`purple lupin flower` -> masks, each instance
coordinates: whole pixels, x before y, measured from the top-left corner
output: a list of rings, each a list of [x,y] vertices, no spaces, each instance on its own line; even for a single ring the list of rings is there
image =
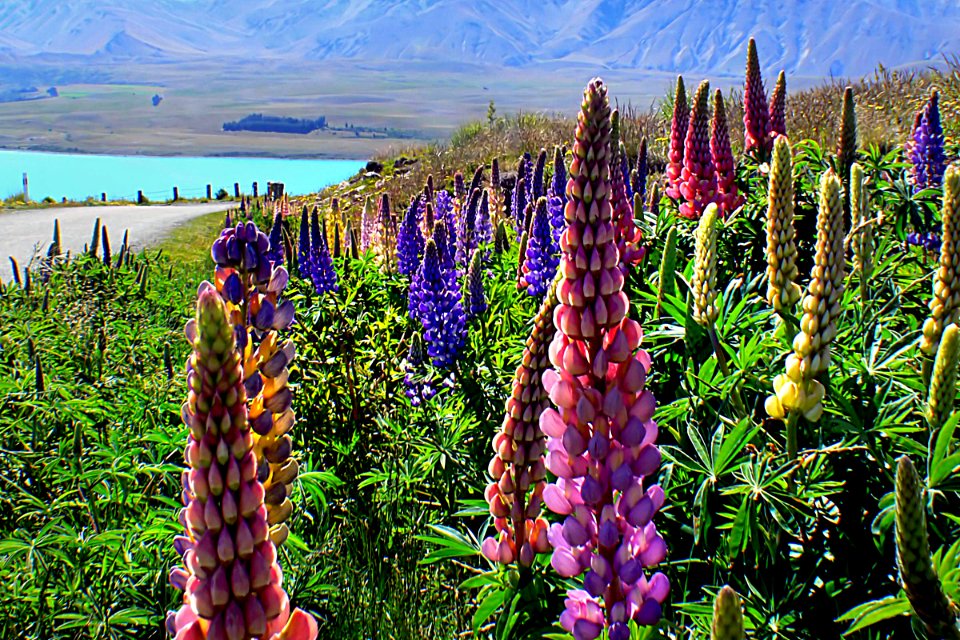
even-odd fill
[[[939,94],[937,90],[933,90],[928,100],[915,119],[912,141],[908,149],[908,157],[911,164],[910,178],[916,192],[929,188],[936,188],[941,186],[945,167],[944,139],[939,108]]]
[[[771,128],[769,105],[762,79],[760,67],[755,40],[751,37],[748,42],[748,47],[743,100],[744,115],[743,119],[745,136],[744,151],[748,153],[756,149],[763,159],[768,157],[773,146],[773,140]]]
[[[434,366],[441,368],[449,368],[458,358],[465,342],[465,315],[462,307],[460,291],[455,282],[452,289],[441,265],[440,251],[434,239],[430,238],[426,243],[423,261],[418,272],[417,315],[424,328],[424,337],[427,347],[427,352]]]
[[[545,196],[544,180],[544,176],[547,154],[545,149],[541,149],[537,159],[532,179],[531,192],[531,199],[535,202],[540,198]]]
[[[475,243],[476,246],[489,243],[493,240],[493,228],[490,214],[489,197],[489,190],[482,190],[480,198],[480,203],[477,217]]]
[[[647,140],[645,136],[641,141],[636,162],[630,177],[631,190],[635,194],[639,194],[642,202],[646,199],[646,188],[648,168],[647,151]]]
[[[458,265],[466,265],[478,243],[477,223],[481,197],[481,189],[477,188],[471,192],[468,203],[460,221],[460,228],[457,236],[456,261]]]
[[[547,293],[556,274],[559,263],[559,250],[553,239],[553,235],[548,215],[546,198],[540,198],[536,203],[527,244],[525,260],[523,264],[520,286],[526,288],[529,295],[541,299]]]
[[[526,202],[532,201],[532,189],[534,173],[534,165],[531,154],[525,151],[521,158],[522,172],[518,172],[518,179],[522,177],[524,179],[525,189],[525,196]]]
[[[662,489],[653,483],[661,455],[656,446],[657,426],[652,418],[656,402],[645,384],[652,360],[640,347],[642,331],[638,323],[628,317],[629,301],[623,290],[623,279],[611,224],[610,152],[610,107],[602,80],[593,80],[586,89],[578,121],[568,187],[567,218],[570,224],[561,239],[563,277],[557,288],[559,304],[554,316],[557,331],[548,353],[555,368],[544,373],[543,383],[555,407],[544,410],[539,423],[548,440],[546,466],[558,479],[544,489],[543,498],[548,508],[566,519],[550,528],[549,540],[554,549],[551,564],[561,576],[571,578],[584,574],[584,590],[570,590],[560,622],[578,640],[594,640],[607,628],[609,640],[629,640],[629,622],[650,626],[658,621],[670,585],[662,572],[646,577],[644,569],[658,564],[666,557],[666,546],[651,519],[665,501]],[[584,261],[585,251],[599,258]]]
[[[420,214],[421,197],[412,197],[409,207],[401,223],[397,238],[397,247],[398,269],[400,274],[412,277],[421,263],[424,247],[424,238],[420,226],[421,219]]]
[[[311,266],[310,257],[311,253],[310,232],[310,220],[307,207],[304,205],[301,212],[299,238],[297,257],[297,261],[298,273],[301,278],[311,278]]]
[[[339,290],[337,276],[327,242],[325,224],[321,227],[317,210],[315,208],[311,221],[312,240],[311,253],[311,275],[315,290],[318,295]]]
[[[283,222],[282,213],[278,211],[275,215],[269,236],[269,249],[267,255],[268,259],[276,266],[282,265],[284,261],[283,230]]]
[[[466,278],[467,282],[466,292],[463,304],[469,320],[475,318],[483,314],[488,307],[487,299],[485,293],[483,281],[483,270],[480,250],[475,250],[472,255]]]
[[[470,184],[465,195],[468,199],[475,190],[482,188],[483,178],[483,171],[484,167],[481,163],[476,169],[474,173]]]
[[[466,196],[466,188],[463,175],[460,171],[456,171],[454,178],[454,194],[458,201],[463,202]]]
[[[446,227],[448,237],[448,241],[455,258],[458,245],[458,238],[460,231],[454,201],[449,192],[445,190],[436,191],[435,198],[435,219],[438,221],[443,221]]]
[[[566,188],[567,176],[563,150],[559,145],[554,150],[553,175],[547,196],[548,213],[555,243],[559,243],[559,239],[566,226],[566,221],[564,217],[564,210],[566,202]]]
[[[525,231],[524,227],[526,207],[528,206],[526,182],[524,178],[518,178],[513,192],[512,207],[512,214],[516,231],[518,237]]]
[[[424,364],[422,337],[418,333],[414,333],[411,339],[411,343],[404,366],[405,374],[404,378],[405,394],[410,400],[412,406],[417,407],[425,400],[432,398],[436,393],[436,387],[432,380],[428,379],[429,374]]]

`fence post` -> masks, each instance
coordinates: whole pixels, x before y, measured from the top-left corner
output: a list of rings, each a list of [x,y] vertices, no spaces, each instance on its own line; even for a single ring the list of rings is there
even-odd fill
[[[145,200],[144,198],[143,191],[142,190],[138,190],[137,195],[137,204],[144,204]]]
[[[175,201],[179,200],[179,194],[178,187],[174,186],[173,189],[173,201]]]
[[[206,199],[211,201],[212,197],[212,187],[209,183],[206,186]]]
[[[102,192],[101,195],[101,202],[107,202],[107,196],[106,192]]]
[[[28,175],[25,171],[23,174],[23,197],[25,202],[30,202],[28,182]]]
[[[239,183],[234,183],[235,198],[239,198],[240,196],[240,190]]]
[[[254,181],[252,185],[252,190],[253,196],[254,198],[258,197],[258,182]]]

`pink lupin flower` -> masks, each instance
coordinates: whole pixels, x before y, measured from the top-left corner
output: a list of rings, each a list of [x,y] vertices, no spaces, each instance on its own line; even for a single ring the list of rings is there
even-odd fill
[[[627,192],[626,176],[619,168],[619,159],[626,156],[626,147],[622,142],[618,142],[617,162],[613,164],[611,179],[611,191],[612,221],[614,233],[614,238],[620,258],[620,269],[625,276],[630,267],[638,263],[643,257],[646,249],[641,245],[642,239],[642,231],[635,221],[633,205]]]
[[[745,139],[744,150],[748,153],[756,149],[763,159],[768,157],[773,145],[773,140],[767,98],[762,79],[755,40],[750,38],[748,45],[744,92],[744,123]]]
[[[679,188],[680,177],[682,169],[684,154],[684,147],[689,121],[690,114],[682,76],[678,76],[674,98],[673,113],[671,124],[670,142],[666,172],[668,182],[666,192],[669,198],[679,199],[680,195]]]
[[[716,169],[711,152],[709,129],[709,113],[708,109],[709,83],[704,80],[698,87],[693,104],[685,145],[684,159],[679,188],[682,199],[679,210],[680,215],[689,219],[698,219],[708,204],[719,201]]]
[[[786,136],[786,89],[785,72],[781,69],[770,101],[769,110],[769,116],[771,132],[771,137],[774,141],[780,135]]]
[[[651,481],[660,464],[660,453],[655,444],[658,428],[652,419],[656,401],[644,385],[651,363],[648,353],[639,349],[642,333],[639,324],[626,315],[630,304],[623,290],[624,279],[612,221],[610,169],[610,109],[605,85],[598,78],[588,83],[579,116],[567,189],[565,216],[568,226],[560,238],[562,257],[554,318],[557,331],[548,350],[554,369],[543,373],[544,386],[554,406],[541,413],[540,426],[547,438],[546,466],[558,479],[542,492],[546,506],[566,519],[551,526],[548,537],[554,548],[551,564],[562,577],[584,576],[584,590],[570,590],[561,623],[578,640],[594,640],[606,627],[610,640],[628,640],[630,620],[643,625],[655,624],[669,587],[662,573],[646,578],[643,570],[662,561],[667,550],[650,519],[665,501],[663,491]]]
[[[480,548],[490,561],[509,564],[517,560],[521,567],[530,567],[537,553],[548,553],[551,549],[548,541],[546,521],[540,517],[542,509],[542,494],[545,486],[544,437],[539,425],[540,415],[550,402],[542,383],[542,374],[551,367],[548,352],[555,330],[552,320],[556,300],[555,287],[551,286],[534,321],[534,326],[526,344],[521,363],[516,372],[502,428],[493,441],[494,455],[487,470],[492,479],[485,492],[498,536],[485,539]]]
[[[714,95],[714,109],[711,125],[710,148],[711,154],[717,173],[717,185],[719,196],[717,201],[722,210],[724,215],[731,213],[744,203],[744,197],[739,194],[736,179],[735,163],[730,143],[722,91],[718,89]]]
[[[275,546],[269,535],[264,486],[258,479],[253,436],[247,414],[242,361],[224,303],[214,286],[205,282],[200,287],[196,318],[187,325],[186,334],[194,350],[188,365],[188,399],[181,412],[189,433],[185,456],[189,469],[183,473],[184,505],[179,517],[187,535],[178,538],[175,545],[182,556],[183,566],[172,569],[170,577],[172,584],[184,592],[182,607],[167,617],[167,628],[177,640],[314,640],[319,632],[314,618],[298,609],[291,613],[289,600],[282,587],[282,577]]]

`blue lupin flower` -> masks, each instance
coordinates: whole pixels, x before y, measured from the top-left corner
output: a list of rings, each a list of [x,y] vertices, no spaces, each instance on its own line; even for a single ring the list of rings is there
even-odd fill
[[[431,381],[427,379],[428,373],[424,364],[422,340],[419,334],[415,333],[411,339],[411,343],[404,366],[405,374],[404,378],[405,394],[410,400],[413,407],[419,406],[422,402],[434,396],[436,392],[435,387]]]
[[[530,234],[528,239],[523,270],[522,283],[526,284],[527,294],[541,299],[548,290],[556,274],[559,263],[559,250],[553,239],[552,231],[547,211],[547,202],[545,198],[541,198],[536,203]]]
[[[397,241],[398,270],[402,275],[413,276],[420,264],[424,248],[424,240],[420,225],[421,218],[419,214],[420,197],[413,197],[399,229]]]
[[[423,262],[418,273],[419,285],[417,314],[424,329],[424,338],[427,345],[427,352],[434,366],[444,368],[451,366],[458,358],[465,342],[465,316],[462,306],[459,288],[456,284],[451,288],[441,266],[440,256],[436,242],[431,238],[426,243]]]
[[[935,89],[924,107],[917,115],[908,155],[912,165],[911,178],[915,193],[927,188],[935,188],[941,186],[945,167],[944,139],[939,110],[939,94]]]
[[[633,202],[633,191],[630,178],[630,173],[629,160],[624,147],[624,152],[619,154],[620,158],[619,168],[622,175],[622,179],[625,189],[628,202]]]

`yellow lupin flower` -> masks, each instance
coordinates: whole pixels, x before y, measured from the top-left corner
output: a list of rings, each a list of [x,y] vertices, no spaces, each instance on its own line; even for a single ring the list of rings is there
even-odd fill
[[[938,350],[934,366],[929,389],[926,411],[926,417],[931,430],[939,430],[952,414],[956,393],[958,358],[960,354],[960,327],[952,323],[944,331]]]
[[[872,274],[873,266],[873,253],[875,249],[873,230],[873,222],[870,217],[870,210],[869,195],[866,189],[864,173],[860,165],[855,163],[851,168],[851,232],[850,243],[853,253],[853,260],[854,270],[860,274],[861,283],[867,282]]]
[[[945,327],[950,324],[956,324],[960,315],[960,272],[957,267],[960,262],[960,170],[952,166],[946,170],[944,177],[944,194],[942,214],[943,233],[939,266],[934,282],[934,296],[929,305],[932,314],[924,323],[920,347],[921,351],[931,358],[936,352]]]
[[[845,269],[842,189],[836,174],[832,170],[825,173],[821,179],[820,206],[817,225],[818,230],[815,261],[806,297],[803,301],[803,315],[799,331],[793,342],[794,353],[787,357],[785,373],[777,376],[773,383],[775,394],[767,398],[765,408],[770,416],[782,419],[790,412],[798,412],[811,422],[817,422],[822,414],[822,401],[825,391],[816,376],[828,369],[830,362],[830,344],[836,333],[836,319],[839,315]]]
[[[718,295],[716,282],[717,272],[717,242],[719,234],[718,220],[719,216],[719,211],[715,203],[711,203],[705,210],[700,220],[695,236],[695,265],[692,283],[694,302],[693,316],[697,323],[705,327],[712,326],[718,316],[716,301]]]
[[[792,173],[792,151],[786,138],[781,136],[775,141],[769,181],[767,227],[767,270],[768,282],[767,301],[777,312],[790,310],[800,298],[801,288],[796,282],[798,275],[796,264],[796,251],[794,221],[794,193]]]

